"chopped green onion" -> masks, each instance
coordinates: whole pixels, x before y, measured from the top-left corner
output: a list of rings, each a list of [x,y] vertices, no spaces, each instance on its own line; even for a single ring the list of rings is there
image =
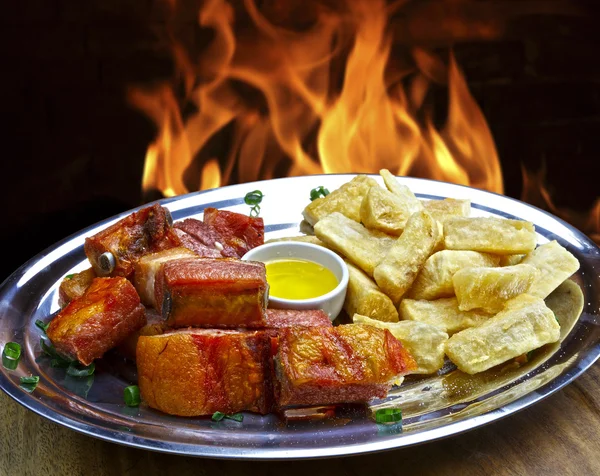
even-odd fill
[[[19,360],[12,359],[6,356],[3,351],[2,358],[2,366],[8,370],[14,370],[18,367]]]
[[[382,409],[378,409],[375,413],[375,417],[376,423],[394,423],[402,421],[402,413],[401,409],[397,408],[386,408]]]
[[[68,274],[70,275],[66,275],[65,278],[66,280],[67,278],[69,280],[73,278],[75,274]]]
[[[135,407],[140,405],[141,401],[139,387],[136,385],[125,387],[124,392],[124,400],[126,405],[130,407]]]
[[[531,351],[527,352],[526,357],[527,355],[527,361],[531,361],[534,353],[534,351]]]
[[[44,353],[55,361],[55,365],[50,364],[54,367],[68,367],[73,360],[65,357],[59,354],[51,343],[49,345],[44,338],[40,338],[40,345]]]
[[[19,360],[21,353],[21,345],[15,342],[9,342],[4,345],[3,355],[5,355],[9,358],[15,360]]]
[[[53,358],[50,363],[51,367],[56,368],[65,368],[70,367],[71,363],[63,359]]]
[[[257,190],[250,192],[245,195],[244,201],[247,205],[254,206],[260,204],[264,196],[262,192],[260,190]]]
[[[35,323],[35,325],[39,328],[45,333],[48,327],[49,327],[49,323],[44,323],[44,322],[40,320],[36,320]]]
[[[225,414],[221,412],[217,411],[212,415],[211,419],[216,422],[223,420],[225,418]]]
[[[319,186],[311,190],[310,195],[311,202],[312,201],[316,200],[315,199],[327,196],[330,193],[328,189],[323,186]]]
[[[250,213],[250,217],[258,217],[260,212],[260,208],[259,204],[261,203],[264,196],[260,190],[256,190],[246,194],[244,201],[246,204],[252,206]]]
[[[216,422],[218,422],[224,419],[229,419],[238,422],[242,422],[244,418],[243,414],[239,413],[231,414],[230,415],[217,411],[212,415],[211,419]]]
[[[95,370],[95,364],[92,362],[89,366],[84,366],[78,362],[71,362],[67,369],[67,375],[74,377],[86,377],[93,374]]]
[[[32,393],[35,389],[36,388],[39,381],[39,376],[32,376],[34,375],[27,377],[21,377],[20,380],[20,387],[24,390],[30,393]]]
[[[17,367],[20,359],[21,353],[21,347],[19,343],[13,342],[9,342],[4,345],[2,356],[2,366],[8,370],[15,370]]]
[[[237,422],[242,422],[244,418],[243,414],[239,413],[236,413],[236,414],[229,415],[225,415],[225,418],[228,419],[233,420]]]

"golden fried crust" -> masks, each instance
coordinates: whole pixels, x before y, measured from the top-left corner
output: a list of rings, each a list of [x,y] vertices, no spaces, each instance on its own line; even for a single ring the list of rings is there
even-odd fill
[[[64,278],[59,287],[59,303],[62,308],[73,300],[81,297],[92,282],[96,275],[92,267],[88,269],[75,274],[70,277]]]
[[[394,337],[386,330],[364,325],[341,325],[333,328],[302,328],[285,329],[280,332],[279,345],[276,356],[276,374],[275,387],[277,402],[280,407],[295,405],[335,404],[345,402],[364,402],[376,397],[384,397],[391,386],[392,381],[416,368],[416,364],[410,355]]]
[[[157,336],[141,336],[138,342],[137,358],[140,392],[144,401],[151,407],[172,415],[187,416],[209,415],[217,411],[232,413],[248,410],[264,414],[272,410],[272,387],[269,362],[270,352],[270,338],[263,332],[245,332],[191,329]]]
[[[115,266],[110,276],[117,276],[130,277],[134,270],[134,264],[143,255],[176,247],[182,244],[169,223],[167,212],[161,205],[155,204],[130,215],[95,235],[85,239],[84,250],[95,272],[101,276],[106,275],[99,262],[100,256],[106,252],[111,252],[115,259]]]
[[[155,285],[157,305],[161,307],[163,316],[171,327],[185,327],[189,326],[230,328],[241,327],[265,327],[265,314],[264,310],[267,288],[265,265],[262,263],[229,259],[184,259],[165,263],[157,275]]]
[[[100,357],[107,351],[114,347],[129,335],[142,327],[146,323],[145,310],[132,284],[123,277],[114,278],[95,278],[89,287],[81,297],[74,300],[57,315],[51,322],[46,333],[58,351],[78,360],[84,365],[88,365],[95,359]]]

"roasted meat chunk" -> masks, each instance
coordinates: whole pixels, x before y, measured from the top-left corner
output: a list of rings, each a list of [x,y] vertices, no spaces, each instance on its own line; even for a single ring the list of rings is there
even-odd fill
[[[180,229],[175,226],[173,230],[181,242],[181,246],[186,248],[194,252],[197,256],[202,257],[218,258],[223,257],[222,253],[218,249],[204,245],[200,240]]]
[[[136,350],[138,341],[141,336],[151,336],[163,334],[172,330],[166,324],[161,314],[152,309],[146,309],[146,323],[138,330],[129,335],[118,345],[117,349],[120,354],[132,360],[136,360]]]
[[[240,259],[246,252],[260,245],[264,244],[264,223],[262,218],[258,217],[252,217],[238,213],[210,208],[204,209],[204,223],[210,226],[218,232],[222,239],[221,243],[224,247],[230,247],[234,249],[237,255]]]
[[[59,304],[62,308],[73,300],[82,296],[86,290],[92,283],[93,279],[97,277],[92,267],[85,270],[68,276],[64,278],[59,287]]]
[[[156,336],[140,336],[137,348],[137,364],[141,397],[151,407],[172,415],[189,416],[210,415],[217,411],[228,413],[250,411],[265,414],[272,410],[272,386],[269,362],[270,356],[270,344],[268,336],[263,331],[240,331],[205,329],[187,329]]]
[[[242,261],[231,259],[183,259],[166,262],[160,269],[155,281],[156,300],[168,325],[172,327],[185,327],[189,326],[226,328],[251,327],[265,327],[265,306],[268,296],[265,265],[259,262]]]
[[[186,247],[178,247],[145,255],[136,262],[134,268],[135,272],[133,282],[143,304],[156,307],[155,295],[154,288],[156,275],[164,262],[185,258],[193,258],[197,255]]]
[[[142,327],[146,323],[145,310],[133,285],[122,276],[112,278],[95,278],[91,284],[80,298],[74,300],[68,305],[51,321],[46,333],[58,351],[63,354],[77,360],[85,365],[89,365],[94,359],[99,358],[107,351],[114,347],[129,335]]]
[[[213,227],[197,219],[189,218],[179,222],[175,223],[174,228],[183,232],[190,236],[195,242],[195,246],[200,245],[218,254],[211,257],[232,257],[239,258],[237,251],[224,241],[224,237]]]
[[[316,405],[365,402],[377,397],[384,397],[396,379],[416,368],[415,361],[402,345],[389,331],[365,325],[352,324],[335,327],[291,328],[282,330],[279,334],[279,344],[275,359],[275,393],[279,407],[302,405]]]
[[[180,240],[172,229],[170,212],[158,204],[153,205],[131,214],[97,234],[86,239],[84,249],[87,256],[98,276],[117,276],[130,277],[134,270],[134,263],[145,254],[156,252],[180,246]]]

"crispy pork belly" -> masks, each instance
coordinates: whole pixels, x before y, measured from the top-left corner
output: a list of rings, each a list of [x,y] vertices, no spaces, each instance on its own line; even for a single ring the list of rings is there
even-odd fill
[[[321,327],[283,329],[279,334],[279,344],[275,359],[275,393],[279,407],[302,405],[320,405],[365,402],[377,397],[385,397],[393,382],[399,377],[416,368],[415,361],[402,345],[389,331],[365,325],[352,324],[329,328]]]
[[[179,222],[175,223],[174,228],[186,233],[193,238],[197,246],[199,244],[209,249],[217,252],[218,256],[211,257],[233,257],[237,258],[241,257],[233,247],[226,243],[224,238],[216,229],[204,222],[193,218],[189,218]]]
[[[141,336],[149,336],[160,335],[165,333],[171,331],[160,314],[152,309],[146,309],[146,323],[138,330],[129,335],[118,345],[117,349],[119,353],[132,360],[135,360],[136,356],[136,350],[138,341]]]
[[[265,263],[227,259],[206,259],[185,259],[166,262],[157,274],[155,283],[156,301],[168,325],[172,327],[188,327],[186,326],[228,328],[265,327],[265,309],[268,296]]]
[[[173,231],[174,231],[180,241],[182,246],[194,252],[197,256],[202,257],[219,258],[223,256],[221,252],[218,249],[206,246],[203,243],[193,236],[178,228],[174,227]]]
[[[92,267],[85,270],[66,277],[64,278],[59,287],[59,304],[62,308],[72,301],[82,296],[86,290],[92,283],[93,279],[97,277]]]
[[[154,205],[131,214],[92,237],[86,238],[84,250],[96,274],[100,276],[120,276],[129,277],[133,272],[135,263],[142,255],[176,247],[182,244],[170,225],[171,219],[169,211],[158,204]]]
[[[328,314],[321,310],[294,310],[272,309],[266,309],[266,328],[271,329],[279,329],[295,327],[332,327],[332,323],[328,316]]]
[[[270,357],[270,340],[263,331],[240,331],[205,329],[187,329],[156,336],[140,336],[137,348],[137,364],[141,397],[151,407],[169,414],[183,416],[210,415],[217,411],[228,413],[250,411],[265,414],[272,410],[272,387],[269,361]]]
[[[245,215],[228,211],[220,210],[213,208],[206,208],[204,211],[204,223],[210,226],[218,232],[222,238],[221,244],[225,247],[232,247],[240,258],[247,252],[257,246],[264,244],[264,223],[262,218],[258,217],[252,217]]]
[[[74,300],[68,305],[51,321],[46,333],[58,351],[63,354],[77,360],[85,365],[89,365],[94,359],[99,358],[107,351],[114,347],[129,335],[142,327],[146,323],[145,310],[133,285],[123,277],[113,278],[95,278],[91,284],[80,298]]]
[[[165,262],[184,258],[192,258],[196,256],[194,252],[184,247],[178,247],[145,255],[138,260],[135,264],[135,270],[133,282],[143,304],[149,305],[156,308],[155,294],[154,290],[155,278],[160,268]]]

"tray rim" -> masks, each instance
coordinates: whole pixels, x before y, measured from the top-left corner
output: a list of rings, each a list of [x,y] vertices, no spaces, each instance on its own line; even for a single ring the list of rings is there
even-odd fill
[[[29,410],[51,421],[83,434],[121,445],[171,454],[222,459],[261,460],[304,459],[318,459],[372,453],[422,444],[460,434],[504,418],[529,407],[551,395],[571,383],[591,367],[600,357],[600,340],[596,340],[584,358],[578,358],[577,365],[572,365],[564,372],[532,391],[507,404],[488,412],[424,431],[404,434],[401,445],[395,437],[388,440],[328,447],[304,449],[253,448],[226,448],[229,452],[215,451],[219,447],[167,442],[173,447],[166,447],[152,438],[129,435],[127,439],[123,439],[123,432],[118,432],[102,427],[91,426],[78,421],[76,413],[67,417],[53,411],[32,394],[21,391],[0,372],[0,388],[11,398]],[[236,184],[162,199],[147,203],[105,219],[70,235],[45,249],[24,263],[0,284],[0,296],[4,295],[12,282],[23,276],[38,262],[71,241],[82,238],[94,231],[104,228],[133,212],[157,202],[164,206],[196,197],[219,190],[243,187],[251,188],[260,184],[293,180],[300,177],[281,178]],[[538,211],[564,227],[588,244],[600,256],[600,248],[588,237],[572,225],[544,210],[511,197],[463,185],[426,179],[399,176],[400,181],[437,183],[495,196],[507,201]],[[319,177],[344,176],[350,178],[360,174],[354,173],[338,174],[321,174],[301,177]],[[230,199],[230,205],[241,203],[238,199]],[[377,178],[377,174],[363,174]],[[423,434],[430,436],[422,439]]]

